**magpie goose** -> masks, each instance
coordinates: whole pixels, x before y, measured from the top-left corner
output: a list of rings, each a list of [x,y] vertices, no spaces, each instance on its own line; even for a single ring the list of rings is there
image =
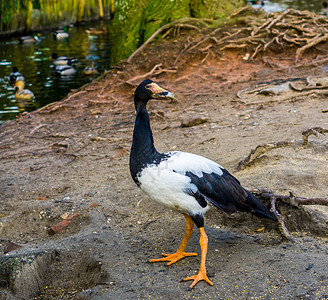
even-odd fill
[[[163,205],[184,214],[186,221],[186,229],[185,234],[177,252],[170,254],[162,253],[162,258],[149,260],[149,262],[166,262],[170,265],[187,256],[196,256],[198,253],[187,253],[185,250],[188,240],[192,233],[194,224],[200,229],[201,262],[198,274],[184,279],[184,281],[193,280],[190,288],[194,287],[197,282],[204,280],[209,284],[214,285],[207,277],[205,263],[208,245],[208,239],[204,227],[204,215],[211,206],[232,214],[238,210],[249,212],[259,217],[264,217],[277,221],[266,206],[261,203],[258,199],[240,185],[239,181],[220,165],[213,161],[198,155],[177,151],[159,153],[154,146],[148,113],[146,107],[147,102],[152,99],[173,99],[173,94],[165,90],[149,79],[142,81],[135,91],[134,100],[136,115],[130,159],[130,173],[136,184],[151,198]]]

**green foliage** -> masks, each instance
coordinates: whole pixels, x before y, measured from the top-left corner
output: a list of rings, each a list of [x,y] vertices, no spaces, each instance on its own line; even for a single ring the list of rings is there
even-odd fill
[[[169,1],[153,0],[148,2],[148,5],[145,7],[143,15],[143,22],[141,25],[141,37],[143,42],[149,38],[157,29],[166,24],[178,19],[185,17],[190,16],[189,1],[187,0],[173,1]]]
[[[111,31],[113,43],[112,48],[112,62],[116,63],[122,59],[126,58],[154,33],[157,30],[162,26],[175,20],[185,17],[190,17],[216,19],[224,18],[227,14],[236,9],[245,5],[245,0],[155,0],[119,0],[115,2],[115,13],[112,25],[112,31]]]
[[[84,1],[78,0],[5,0],[0,0],[0,33],[5,32],[12,32],[23,31],[27,29],[26,26],[31,26],[30,30],[40,30],[48,27],[52,27],[63,24],[75,23],[77,19],[79,3],[83,2],[82,12],[81,16],[83,20],[96,19],[99,15],[99,0],[86,0]],[[102,0],[105,15],[109,15],[110,10],[111,0]],[[32,15],[28,8],[30,7],[29,3],[32,3],[33,6]]]

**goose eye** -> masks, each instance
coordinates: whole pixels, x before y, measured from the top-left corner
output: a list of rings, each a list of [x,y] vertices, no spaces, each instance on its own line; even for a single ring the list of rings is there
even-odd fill
[[[145,87],[146,89],[150,89],[151,85],[149,84],[148,83]]]

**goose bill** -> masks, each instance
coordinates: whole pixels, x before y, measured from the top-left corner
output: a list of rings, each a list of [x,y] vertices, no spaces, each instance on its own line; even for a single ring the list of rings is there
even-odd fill
[[[161,100],[165,100],[174,99],[174,94],[162,88],[156,84],[154,83],[152,83],[147,86],[147,88],[151,91],[153,95],[151,96],[155,99]]]

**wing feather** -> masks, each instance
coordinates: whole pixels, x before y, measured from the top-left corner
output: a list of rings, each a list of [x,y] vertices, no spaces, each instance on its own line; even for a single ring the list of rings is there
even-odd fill
[[[188,176],[195,187],[195,189],[185,191],[189,194],[193,195],[202,207],[204,205],[205,201],[213,206],[222,210],[230,214],[238,211],[236,210],[250,212],[259,217],[266,217],[275,220],[268,208],[253,195],[241,186],[239,181],[225,169],[217,163],[203,157],[197,155],[181,152],[174,152],[167,162],[167,167],[172,168],[172,171]]]

